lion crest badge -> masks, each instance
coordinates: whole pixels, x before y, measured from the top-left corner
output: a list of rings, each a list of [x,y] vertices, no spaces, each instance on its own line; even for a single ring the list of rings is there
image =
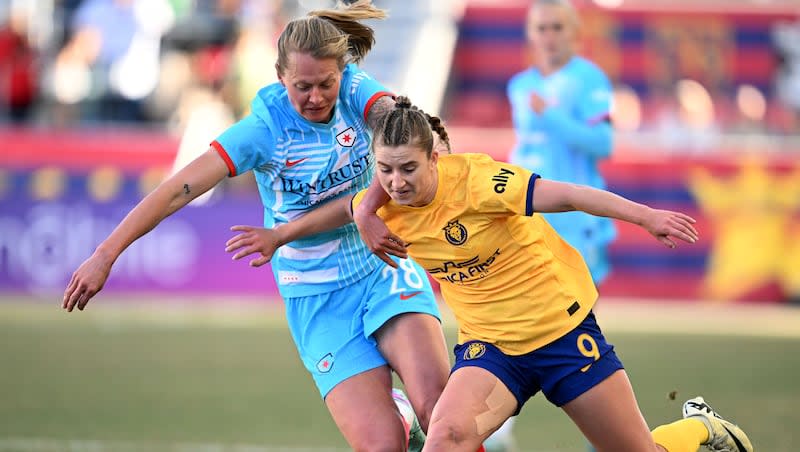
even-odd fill
[[[468,237],[467,229],[461,224],[457,220],[450,221],[443,229],[446,239],[450,244],[458,246],[464,244]]]
[[[464,360],[471,360],[479,358],[484,355],[486,351],[486,347],[484,343],[478,342],[474,342],[469,344],[463,355]]]

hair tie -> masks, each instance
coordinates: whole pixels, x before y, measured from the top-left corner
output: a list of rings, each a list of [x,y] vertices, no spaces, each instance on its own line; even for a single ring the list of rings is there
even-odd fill
[[[395,101],[396,102],[395,104],[396,108],[404,108],[409,109],[413,106],[409,98],[405,96],[398,96]]]

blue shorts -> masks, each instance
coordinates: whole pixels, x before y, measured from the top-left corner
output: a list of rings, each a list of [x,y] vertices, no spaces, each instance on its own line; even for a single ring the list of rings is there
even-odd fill
[[[426,313],[440,319],[438,306],[425,271],[411,259],[402,260],[393,258],[401,266],[396,270],[386,265],[378,266],[373,272],[350,286],[331,292],[310,296],[285,299],[287,321],[303,365],[312,375],[323,398],[337,384],[359,373],[387,364],[378,349],[373,333],[394,316],[405,313]]]
[[[575,399],[623,367],[615,353],[612,345],[607,343],[596,321],[594,314],[591,311],[581,324],[573,330],[550,344],[526,354],[514,356],[505,354],[492,344],[479,341],[471,341],[458,345],[454,348],[455,360],[453,371],[462,367],[473,366],[484,368],[500,379],[514,395],[518,403],[516,415],[528,399],[541,390],[549,401],[559,407]]]

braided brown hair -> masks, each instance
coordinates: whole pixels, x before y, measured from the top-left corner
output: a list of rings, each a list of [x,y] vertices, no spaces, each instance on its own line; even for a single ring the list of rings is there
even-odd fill
[[[425,151],[429,159],[433,149],[433,137],[432,132],[436,132],[440,139],[440,142],[444,144],[449,153],[450,149],[449,137],[443,123],[439,117],[429,115],[412,104],[409,98],[404,96],[398,96],[395,101],[395,108],[386,114],[375,134],[375,142],[387,146],[395,147],[402,145],[418,146]]]

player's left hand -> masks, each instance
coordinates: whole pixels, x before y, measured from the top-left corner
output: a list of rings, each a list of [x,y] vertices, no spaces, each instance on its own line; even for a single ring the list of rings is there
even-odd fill
[[[662,243],[669,248],[676,248],[676,242],[672,239],[676,238],[688,243],[694,243],[699,239],[699,235],[694,225],[696,220],[685,214],[678,212],[656,209],[650,209],[642,222],[642,226]]]
[[[373,212],[366,212],[361,209],[356,208],[353,214],[354,221],[363,240],[369,249],[378,257],[393,268],[397,268],[397,264],[388,255],[393,255],[403,259],[408,258],[406,248],[408,245],[398,236],[394,234],[389,230],[384,221]]]
[[[238,260],[257,253],[261,255],[251,260],[248,264],[253,267],[259,267],[269,262],[277,249],[281,244],[277,233],[275,229],[270,229],[244,225],[235,225],[230,228],[231,231],[242,231],[227,241],[225,251],[230,253],[237,251],[231,259]]]

